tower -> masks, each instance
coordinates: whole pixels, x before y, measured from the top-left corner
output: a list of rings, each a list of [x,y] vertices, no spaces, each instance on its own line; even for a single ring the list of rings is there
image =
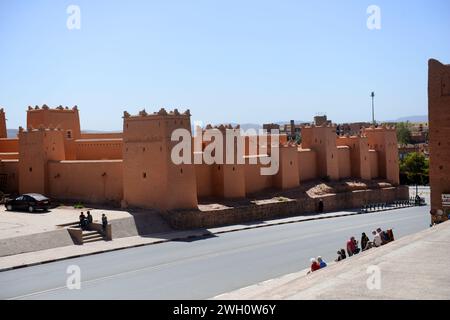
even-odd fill
[[[348,146],[350,149],[351,175],[353,177],[360,178],[364,180],[371,180],[371,173],[369,153],[369,149],[367,137],[358,135],[359,136],[350,136],[342,136],[337,139],[336,142],[338,146]]]
[[[19,193],[35,193],[48,194],[49,190],[48,181],[48,161],[59,161],[65,159],[63,131],[55,129],[47,129],[42,126],[38,129],[31,129],[24,131],[21,127],[19,130]]]
[[[445,218],[450,211],[450,203],[442,200],[444,196],[448,199],[450,192],[450,163],[449,165],[450,154],[450,65],[445,65],[434,59],[430,59],[428,63],[429,72],[428,75],[428,105],[429,127],[430,170],[429,168],[431,195],[431,208],[434,213],[441,209]]]
[[[380,177],[386,179],[394,185],[399,185],[399,164],[398,147],[396,131],[395,127],[382,126],[377,128],[373,127],[365,128],[364,133],[367,137],[367,141],[369,145],[369,148],[375,150],[378,156],[378,172]]]
[[[333,180],[339,180],[339,175],[338,152],[336,145],[336,129],[335,125],[331,125],[326,122],[322,122],[323,124],[319,126],[314,125],[308,126],[303,126],[301,130],[302,136],[302,149],[311,149],[315,151],[317,156],[317,172],[319,177],[327,177]]]
[[[0,138],[7,138],[7,133],[6,120],[6,116],[3,108],[0,108]]]
[[[27,128],[38,128],[41,126],[59,128],[63,131],[65,151],[67,160],[76,160],[76,147],[75,140],[81,137],[80,121],[78,108],[76,105],[72,108],[64,107],[60,106],[56,108],[51,108],[44,104],[42,107],[37,106],[33,108],[29,105],[27,113]]]
[[[172,132],[176,129],[184,129],[191,133],[190,114],[189,109],[181,115],[177,109],[168,113],[164,108],[157,113],[149,114],[143,109],[136,117],[124,112],[123,144],[123,193],[123,206],[153,208],[163,210],[197,208],[197,195],[195,170],[192,161],[192,148],[190,154],[191,164],[175,164],[171,158],[172,149],[179,141],[171,141]]]

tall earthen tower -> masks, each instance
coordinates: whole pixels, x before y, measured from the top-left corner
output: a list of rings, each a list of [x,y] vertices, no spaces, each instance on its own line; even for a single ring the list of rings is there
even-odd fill
[[[40,126],[58,128],[64,131],[64,143],[67,160],[76,160],[76,145],[75,140],[80,138],[81,136],[79,113],[77,106],[70,108],[60,106],[56,108],[51,108],[44,104],[41,108],[37,106],[34,108],[28,106],[27,117],[27,128],[37,128]]]
[[[171,158],[172,147],[179,142],[170,140],[173,130],[182,128],[191,133],[190,115],[189,110],[182,114],[175,110],[169,113],[162,108],[158,113],[148,114],[142,110],[138,116],[131,116],[126,112],[124,113],[123,144],[123,195],[123,206],[151,208],[164,210],[197,208],[197,196],[195,168],[193,164],[175,164]],[[190,155],[192,161],[192,151]]]
[[[29,129],[27,132],[19,128],[19,193],[35,193],[48,194],[49,189],[48,161],[59,161],[65,159],[63,132],[62,130],[50,129],[40,126],[40,129]]]
[[[6,116],[3,108],[0,108],[0,138],[7,138],[7,133],[6,120]]]
[[[429,70],[428,77],[428,104],[429,126],[430,169],[429,172],[430,176],[431,198],[431,208],[434,213],[442,209],[445,218],[450,212],[450,205],[443,203],[441,195],[450,194],[450,65],[444,65],[435,59],[430,59],[428,63]]]
[[[395,127],[382,126],[375,128],[373,127],[364,129],[364,133],[367,138],[367,142],[370,149],[377,151],[378,159],[378,169],[379,177],[387,180],[394,185],[399,185],[399,161],[396,131]]]
[[[320,178],[327,177],[332,180],[337,180],[341,177],[339,175],[338,154],[336,143],[336,126],[321,121],[321,125],[317,126],[315,125],[302,127],[301,131],[302,137],[302,148],[307,149],[311,149],[315,151],[317,156],[317,171]]]

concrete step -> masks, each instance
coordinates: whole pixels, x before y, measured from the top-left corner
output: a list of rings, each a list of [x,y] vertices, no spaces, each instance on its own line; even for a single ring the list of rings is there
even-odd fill
[[[104,238],[100,236],[98,237],[92,238],[85,240],[83,238],[83,243],[89,243],[99,241],[104,241]]]
[[[99,234],[101,235],[101,233],[97,231],[93,230],[95,231],[82,231],[82,234],[83,238],[87,236]]]
[[[78,227],[79,225],[79,221],[75,221],[77,222],[71,222],[57,225],[60,227]]]
[[[86,240],[97,238],[101,238],[104,239],[104,238],[103,234],[97,233],[98,234],[93,234],[85,236],[82,237],[83,241]]]

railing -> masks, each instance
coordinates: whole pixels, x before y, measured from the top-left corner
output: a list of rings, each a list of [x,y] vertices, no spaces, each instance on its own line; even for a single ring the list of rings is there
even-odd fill
[[[392,202],[388,203],[386,202],[376,203],[372,203],[364,205],[360,210],[360,213],[364,213],[375,212],[404,208],[416,206],[421,206],[426,204],[425,200],[422,198],[416,200],[417,199],[413,198],[413,197],[407,200],[396,200]]]

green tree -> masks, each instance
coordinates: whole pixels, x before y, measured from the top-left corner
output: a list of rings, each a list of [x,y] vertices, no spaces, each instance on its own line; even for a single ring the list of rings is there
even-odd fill
[[[402,145],[406,145],[410,143],[411,141],[411,132],[410,127],[408,122],[400,122],[399,124],[398,122],[396,126],[397,130],[397,138],[398,142]]]
[[[428,181],[429,169],[429,162],[422,153],[414,152],[409,154],[401,161],[400,166],[400,172],[406,175],[408,180],[411,184],[415,184],[417,185],[424,184]]]

